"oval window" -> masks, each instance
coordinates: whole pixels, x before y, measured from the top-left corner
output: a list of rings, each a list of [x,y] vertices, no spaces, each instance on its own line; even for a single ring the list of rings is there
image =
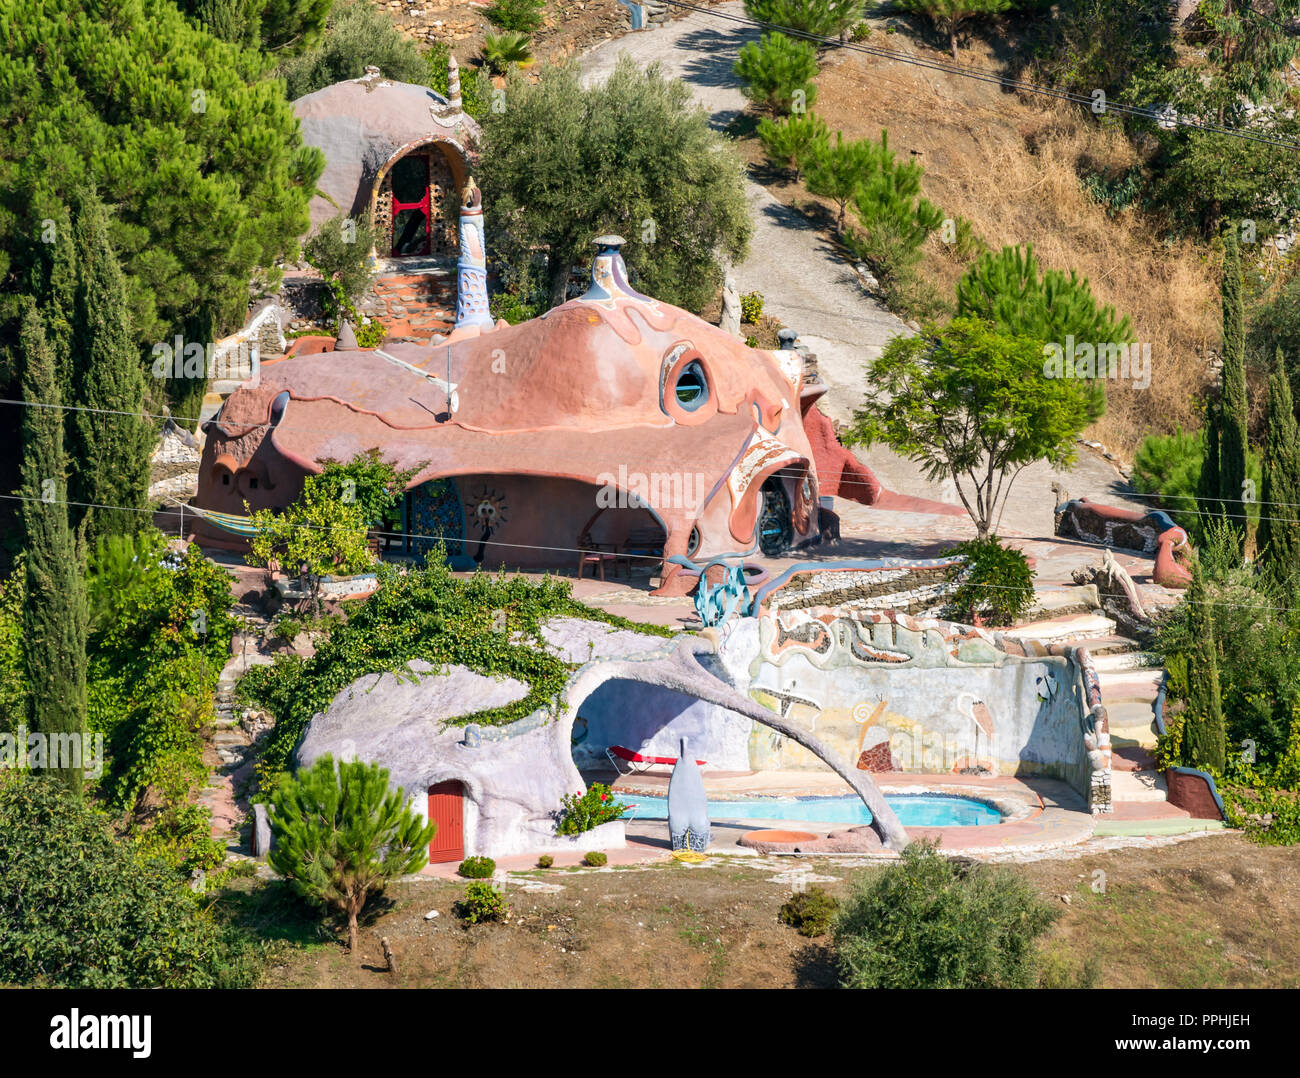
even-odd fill
[[[271,405],[270,414],[270,425],[274,426],[279,424],[282,419],[288,404],[290,397],[290,393],[286,390],[280,392],[274,399]]]
[[[703,367],[698,360],[692,360],[683,368],[676,381],[675,394],[677,402],[688,411],[695,411],[708,400],[708,386]]]

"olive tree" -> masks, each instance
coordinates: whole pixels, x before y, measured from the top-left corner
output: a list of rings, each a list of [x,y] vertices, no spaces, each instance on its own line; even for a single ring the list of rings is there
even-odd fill
[[[508,79],[499,111],[491,107],[483,118],[483,151],[478,177],[483,193],[490,246],[506,264],[524,265],[543,258],[550,307],[563,303],[572,267],[589,259],[591,240],[603,233],[617,232],[628,240],[623,251],[638,288],[666,302],[697,311],[714,298],[724,276],[720,259],[742,260],[753,228],[745,196],[743,165],[723,138],[710,128],[707,114],[692,103],[688,86],[653,65],[643,70],[625,56],[605,81],[584,87],[575,66],[546,66],[535,84],[515,71]]]

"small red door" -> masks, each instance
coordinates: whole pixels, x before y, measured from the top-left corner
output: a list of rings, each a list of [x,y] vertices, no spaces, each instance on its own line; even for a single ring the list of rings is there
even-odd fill
[[[463,821],[463,783],[451,779],[428,788],[428,819],[437,825],[436,832],[430,844],[429,858],[430,864],[464,860]]]

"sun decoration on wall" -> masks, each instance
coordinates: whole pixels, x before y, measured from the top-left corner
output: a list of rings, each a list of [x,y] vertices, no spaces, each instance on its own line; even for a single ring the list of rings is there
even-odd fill
[[[471,500],[473,518],[485,531],[494,531],[508,521],[508,507],[503,493],[485,488]]]

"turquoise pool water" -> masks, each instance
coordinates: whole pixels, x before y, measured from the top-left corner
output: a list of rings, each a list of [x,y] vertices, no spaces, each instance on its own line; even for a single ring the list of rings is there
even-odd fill
[[[760,798],[708,802],[710,818],[714,820],[750,819],[757,820],[810,821],[867,825],[873,819],[866,805],[856,796],[840,797]],[[898,794],[885,797],[904,827],[934,827],[987,825],[1001,823],[1003,814],[986,802],[968,798],[931,794]],[[618,796],[618,801],[637,807],[625,815],[626,819],[667,819],[667,803],[665,798],[627,794]]]

